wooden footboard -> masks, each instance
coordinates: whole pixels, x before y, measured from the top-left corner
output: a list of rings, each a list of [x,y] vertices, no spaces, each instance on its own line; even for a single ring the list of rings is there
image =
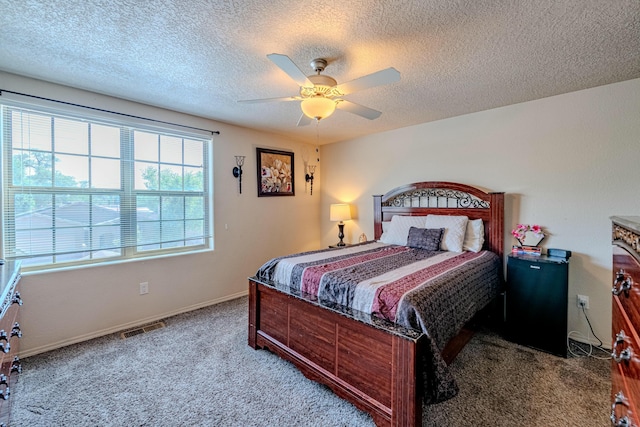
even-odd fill
[[[265,348],[291,362],[308,378],[328,386],[337,395],[349,401],[359,408],[371,414],[377,426],[420,426],[422,418],[422,391],[420,366],[418,362],[425,343],[425,336],[417,333],[406,336],[381,329],[276,290],[269,286],[249,279],[249,345],[254,349]]]

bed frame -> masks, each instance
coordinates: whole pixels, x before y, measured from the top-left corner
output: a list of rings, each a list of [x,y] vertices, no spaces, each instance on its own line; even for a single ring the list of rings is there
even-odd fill
[[[389,322],[361,313],[346,312],[339,306],[326,306],[309,296],[279,291],[270,283],[265,283],[252,276],[249,280],[249,315],[248,344],[255,349],[267,349],[292,363],[308,378],[328,386],[334,393],[370,414],[377,426],[422,426],[422,373],[420,362],[423,353],[428,348],[427,337],[418,331],[401,328]],[[382,222],[391,220],[394,215],[465,215],[472,219],[482,219],[485,226],[485,248],[498,254],[503,260],[504,242],[504,193],[488,193],[468,185],[446,182],[420,182],[399,187],[383,195],[374,196],[374,237],[378,240],[382,233]],[[466,332],[453,339],[442,352],[445,362],[450,363],[471,336]]]

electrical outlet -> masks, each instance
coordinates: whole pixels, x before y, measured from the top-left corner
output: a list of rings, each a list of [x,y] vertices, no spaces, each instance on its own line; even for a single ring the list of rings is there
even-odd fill
[[[139,291],[140,295],[143,295],[148,293],[149,291],[149,286],[148,282],[141,282],[139,285]]]
[[[577,295],[577,306],[580,308],[584,307],[584,309],[589,309],[589,297],[584,295]]]

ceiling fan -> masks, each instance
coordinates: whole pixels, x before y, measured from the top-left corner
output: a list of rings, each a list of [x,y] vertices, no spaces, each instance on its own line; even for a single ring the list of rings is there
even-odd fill
[[[301,101],[301,108],[303,113],[296,126],[303,126],[309,124],[314,119],[318,121],[328,117],[334,112],[336,108],[352,113],[371,120],[378,118],[382,113],[376,110],[354,103],[342,98],[344,96],[354,92],[400,81],[400,73],[392,67],[369,74],[342,84],[337,84],[336,80],[330,76],[321,74],[328,64],[327,60],[322,58],[313,59],[309,64],[316,74],[308,76],[287,56],[282,54],[273,53],[266,56],[300,86],[299,95],[284,97],[249,100],[241,100],[240,103],[256,103],[282,101]]]

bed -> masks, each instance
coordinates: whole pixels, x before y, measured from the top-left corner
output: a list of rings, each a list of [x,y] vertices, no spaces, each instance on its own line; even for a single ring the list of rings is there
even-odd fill
[[[329,387],[338,395],[370,414],[377,426],[422,426],[422,404],[445,400],[457,394],[457,385],[447,366],[471,336],[463,326],[497,298],[503,286],[504,193],[486,192],[468,185],[448,182],[420,182],[396,188],[383,195],[374,196],[374,241],[335,249],[325,249],[280,257],[267,261],[249,281],[249,312],[248,343],[253,349],[268,349],[294,364],[305,376]],[[470,237],[471,223],[483,237],[459,251],[455,230],[459,219],[467,216],[464,235]]]

